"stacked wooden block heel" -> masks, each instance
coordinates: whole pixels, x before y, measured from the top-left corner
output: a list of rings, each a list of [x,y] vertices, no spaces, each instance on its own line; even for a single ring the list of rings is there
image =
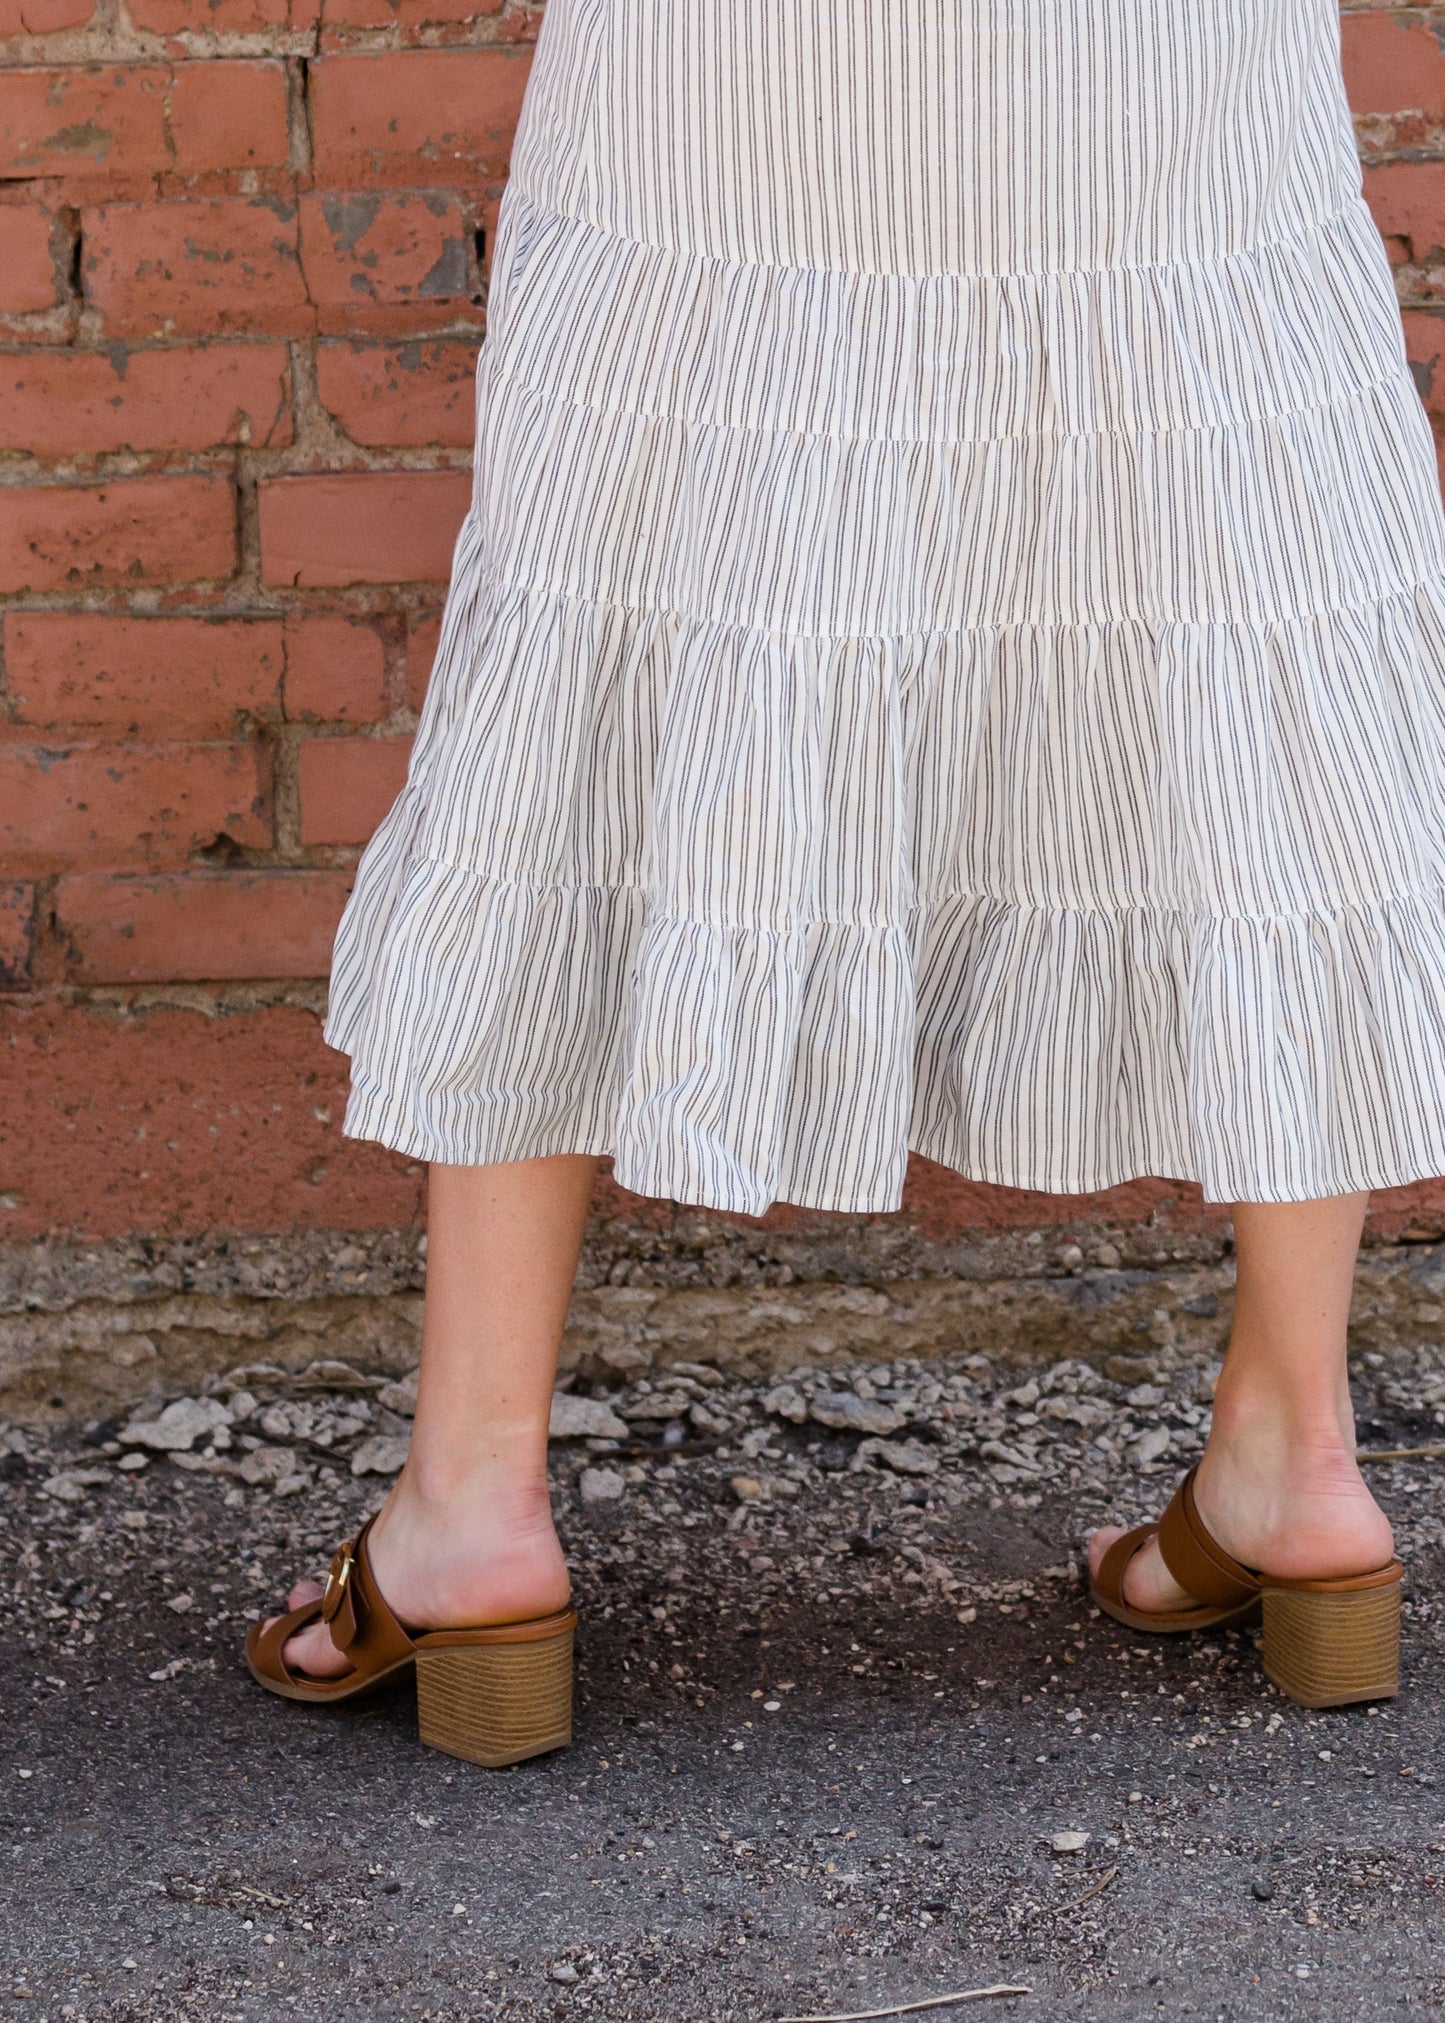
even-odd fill
[[[485,1767],[504,1767],[569,1745],[572,1731],[574,1623],[545,1636],[503,1638],[503,1632],[493,1632],[496,1639],[448,1649],[434,1640],[416,1654],[419,1734],[425,1744]]]
[[[1402,1568],[1397,1563],[1373,1573],[1335,1581],[1265,1582],[1262,1595],[1264,1668],[1270,1679],[1301,1706],[1317,1709],[1393,1697],[1399,1692],[1399,1671]]]

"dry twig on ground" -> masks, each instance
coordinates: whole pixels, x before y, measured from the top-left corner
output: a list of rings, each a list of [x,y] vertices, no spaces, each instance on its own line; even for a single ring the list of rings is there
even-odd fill
[[[861,2012],[785,2017],[779,2023],[874,2023],[874,2019],[890,2018],[986,1998],[1026,1995],[1032,1992],[1031,1987],[1009,1984],[998,1984],[990,1986],[955,1992]]]
[[[1078,1909],[1102,1893],[1116,1878],[1119,1872],[1118,1865],[1108,1868],[1091,1887],[1079,1896],[1061,1905],[1047,1907],[1047,1915],[1058,1916]]]

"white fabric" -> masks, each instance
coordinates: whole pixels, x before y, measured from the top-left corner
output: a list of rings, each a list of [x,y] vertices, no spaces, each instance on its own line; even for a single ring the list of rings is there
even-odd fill
[[[1304,1199],[1445,1172],[1445,518],[1382,246],[1362,199],[1328,0],[908,0],[549,0],[501,214],[480,372],[476,479],[408,784],[368,850],[339,935],[327,1038],[353,1056],[347,1132],[452,1164],[610,1151],[620,1183],[639,1192],[756,1215],[775,1199],[854,1212],[897,1208],[909,1146],[981,1181],[1077,1192],[1148,1174],[1199,1178],[1210,1199]]]

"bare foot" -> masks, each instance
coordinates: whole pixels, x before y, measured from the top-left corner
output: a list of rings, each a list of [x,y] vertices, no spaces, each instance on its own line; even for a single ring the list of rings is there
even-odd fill
[[[479,1479],[443,1501],[425,1496],[405,1469],[375,1520],[368,1538],[369,1557],[380,1591],[403,1626],[414,1631],[528,1620],[567,1606],[570,1585],[544,1485],[523,1488]],[[337,1678],[351,1668],[324,1623],[318,1622],[287,1640],[283,1656],[289,1670],[318,1679]],[[323,1588],[315,1581],[302,1581],[290,1592],[289,1608],[320,1597]]]
[[[1313,1428],[1307,1442],[1285,1438],[1278,1418],[1263,1409],[1249,1413],[1237,1405],[1225,1416],[1218,1412],[1194,1485],[1201,1518],[1218,1542],[1245,1566],[1282,1577],[1319,1578],[1369,1571],[1388,1563],[1394,1552],[1391,1525],[1366,1485],[1354,1457],[1353,1429]],[[1169,1574],[1155,1541],[1132,1558],[1123,1581],[1124,1599],[1142,1611],[1165,1611],[1187,1606],[1192,1600]],[[1088,1542],[1090,1571],[1095,1575],[1110,1544],[1123,1533],[1119,1526],[1094,1531]]]

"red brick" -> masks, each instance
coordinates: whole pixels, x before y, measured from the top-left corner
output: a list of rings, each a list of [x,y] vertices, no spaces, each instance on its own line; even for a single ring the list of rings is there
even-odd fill
[[[288,157],[288,114],[284,65],[268,61],[228,61],[212,59],[178,65],[171,93],[170,126],[177,170],[187,175],[242,168],[285,167]]]
[[[406,680],[407,698],[412,707],[419,710],[422,706],[440,641],[442,614],[438,611],[414,616],[409,625],[406,654]]]
[[[30,202],[0,206],[0,314],[38,313],[53,307],[58,298],[57,275],[52,247],[53,215]]]
[[[24,989],[29,981],[35,940],[35,887],[30,883],[11,882],[0,884],[0,990]]]
[[[10,1238],[65,1231],[94,1240],[126,1232],[296,1231],[309,1228],[405,1228],[420,1221],[423,1170],[418,1163],[340,1135],[346,1090],[346,1060],[323,1045],[315,1011],[281,1004],[214,1017],[197,1010],[162,1005],[130,1013],[48,998],[10,1000],[0,1024],[0,1078],[6,1090],[0,1109],[0,1169],[15,1203],[0,1224]]]
[[[269,585],[308,588],[361,583],[444,581],[449,577],[452,550],[470,498],[470,477],[463,471],[336,474],[263,480],[258,486],[263,581]]]
[[[139,173],[162,170],[171,164],[164,123],[165,95],[171,73],[164,67],[146,65],[96,66],[0,69],[0,175],[12,177],[61,176],[78,172]]]
[[[322,24],[327,28],[389,27],[393,25],[411,29],[454,22],[463,22],[500,13],[505,0],[322,0]]]
[[[1445,55],[1437,35],[1424,23],[1397,19],[1385,14],[1347,16],[1342,24],[1346,79],[1353,108],[1358,113],[1445,112]]]
[[[407,180],[418,180],[418,163],[429,181],[475,180],[505,175],[530,64],[531,47],[514,45],[472,50],[411,50],[380,54],[324,56],[312,66],[310,100],[317,171],[325,178],[389,176],[402,166]]]
[[[147,205],[128,203],[100,206],[85,214],[84,290],[111,332],[161,335],[239,331],[279,334],[310,330],[314,320],[300,272],[296,208],[280,198],[210,198]]]
[[[324,977],[328,973],[335,928],[352,880],[350,872],[302,870],[189,871],[150,877],[79,874],[62,878],[55,889],[55,914],[72,979],[83,982],[112,983]]]
[[[1445,162],[1396,162],[1366,169],[1364,178],[1365,192],[1378,227],[1396,263],[1425,260],[1430,254],[1445,250]]]
[[[171,37],[193,32],[204,34],[257,34],[289,27],[304,28],[316,20],[319,5],[310,7],[281,0],[127,0],[127,11],[132,22],[140,29]]]
[[[283,660],[282,621],[129,616],[73,612],[12,612],[5,617],[4,636],[9,695],[19,724],[181,738],[235,737],[246,719],[279,716]]]
[[[343,737],[307,739],[301,744],[298,755],[302,843],[310,845],[364,844],[390,808],[405,780],[411,745],[410,738]]]
[[[383,346],[349,342],[325,342],[317,352],[317,375],[320,398],[354,442],[369,446],[470,445],[474,427],[476,342],[414,340],[401,345]]]
[[[434,191],[385,196],[371,192],[306,196],[301,205],[301,264],[309,294],[315,303],[344,311],[344,327],[352,327],[364,305],[432,304],[449,305],[469,300],[474,288],[470,229],[457,199]]]
[[[223,444],[278,445],[291,441],[288,356],[284,345],[226,345],[129,352],[119,344],[100,352],[33,348],[0,356],[0,447],[24,450],[43,457],[94,454],[117,449],[200,449]]]
[[[117,481],[97,486],[0,488],[0,591],[42,590],[104,582],[190,582],[229,576],[236,563],[236,534],[233,493],[229,479],[210,476],[174,476]]]
[[[384,649],[380,636],[369,627],[339,616],[288,617],[285,628],[285,714],[293,721],[375,722],[387,714]]]
[[[223,836],[242,846],[265,847],[271,843],[269,784],[264,749],[255,741],[225,745],[87,743],[54,748],[0,742],[0,861],[21,873],[70,868],[137,868],[183,864],[193,852],[215,844]]]
[[[94,12],[95,0],[0,0],[0,38],[27,35],[37,36],[54,33],[85,24]]]

